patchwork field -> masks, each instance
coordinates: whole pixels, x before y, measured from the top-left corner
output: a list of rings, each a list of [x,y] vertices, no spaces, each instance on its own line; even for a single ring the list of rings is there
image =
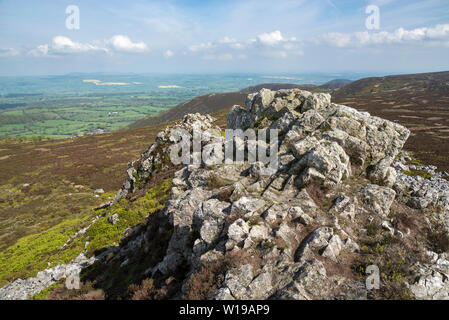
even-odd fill
[[[65,138],[77,135],[84,135],[99,129],[109,132],[116,130],[144,117],[157,114],[176,105],[183,98],[179,96],[153,96],[146,94],[124,94],[119,96],[106,94],[102,95],[76,97],[72,96],[54,97],[26,97],[2,98],[3,105],[21,105],[18,107],[0,109],[0,137],[36,137]]]

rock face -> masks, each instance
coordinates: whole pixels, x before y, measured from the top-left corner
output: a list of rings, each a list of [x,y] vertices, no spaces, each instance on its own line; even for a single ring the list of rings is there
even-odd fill
[[[210,165],[190,162],[174,173],[171,197],[160,215],[168,218],[168,227],[172,233],[164,257],[146,272],[153,279],[166,279],[182,270],[185,275],[175,298],[187,298],[192,296],[192,283],[214,265],[230,266],[220,272],[222,278],[204,294],[201,298],[221,299],[367,299],[368,291],[360,278],[347,276],[350,272],[338,272],[333,265],[345,265],[348,271],[351,267],[347,259],[358,255],[362,249],[358,242],[366,230],[360,227],[361,221],[377,224],[382,232],[404,240],[404,233],[392,227],[388,231],[381,227],[390,217],[392,205],[405,188],[415,188],[411,198],[425,199],[416,203],[420,206],[436,202],[442,206],[448,205],[445,190],[421,192],[422,183],[408,181],[397,169],[396,159],[409,135],[409,130],[395,123],[331,102],[331,97],[326,94],[315,94],[297,89],[273,91],[263,89],[257,93],[249,95],[244,106],[234,106],[228,116],[227,129],[279,130],[279,168],[270,175],[263,174],[264,162]],[[225,142],[218,137],[221,130],[214,127],[212,118],[189,114],[179,123],[160,134],[155,144],[142,155],[137,172],[139,177],[147,177],[154,173],[154,164],[161,160],[155,154],[157,149],[175,142],[170,137],[175,127],[180,125],[190,133],[195,126],[202,130],[213,129],[216,133],[214,142],[205,141],[202,146],[203,150],[213,143],[220,144],[224,150]],[[409,283],[410,291],[418,298],[447,297],[446,278],[428,270],[435,268],[433,264],[423,264],[416,283]],[[127,174],[127,181],[117,196],[132,192],[135,185],[133,165]],[[322,204],[335,199],[329,208]],[[320,195],[321,190],[330,190],[327,195]],[[357,180],[365,172],[365,181]],[[168,230],[158,227],[161,235]]]
[[[201,142],[201,147],[214,139],[221,141],[221,129],[213,124],[215,119],[208,115],[194,114],[188,114],[178,123],[173,126],[167,128],[163,131],[159,133],[154,144],[142,154],[138,160],[128,163],[128,168],[126,174],[126,180],[122,187],[115,196],[111,204],[116,202],[120,199],[126,197],[128,194],[135,193],[153,177],[159,173],[170,172],[174,165],[170,158],[171,151],[170,147],[174,146],[179,139],[179,135],[185,133],[192,135],[194,130],[200,131],[209,135],[203,135],[204,141]],[[185,155],[190,159],[199,156],[196,154]]]
[[[443,222],[445,228],[449,233],[449,174],[446,172],[443,173],[434,171],[438,168],[431,166],[424,166],[411,164],[407,164],[407,160],[411,160],[409,156],[403,156],[395,161],[392,166],[396,172],[397,178],[393,187],[397,192],[403,195],[409,207],[416,209],[424,209],[431,207],[437,209],[432,211],[436,216],[437,219]]]
[[[51,285],[56,283],[63,279],[71,277],[78,277],[83,267],[93,264],[97,259],[93,257],[88,259],[81,253],[71,264],[58,265],[52,268],[41,271],[34,277],[23,280],[22,279],[18,279],[5,286],[0,289],[0,300],[24,300],[35,295]]]
[[[153,177],[169,172],[173,178],[170,199],[141,232],[138,249],[148,254],[162,247],[164,253],[149,265],[143,275],[163,284],[174,278],[181,283],[170,298],[199,298],[194,291],[201,287],[200,298],[215,299],[367,299],[369,293],[362,278],[353,269],[353,262],[359,258],[374,231],[378,230],[380,239],[392,237],[406,245],[415,233],[398,230],[404,225],[390,222],[395,207],[408,205],[415,208],[423,208],[430,205],[440,208],[439,215],[448,217],[449,190],[442,180],[412,178],[402,173],[407,166],[397,158],[410,133],[405,127],[346,106],[334,104],[328,94],[315,94],[297,89],[273,91],[263,89],[257,93],[249,95],[244,106],[233,106],[227,120],[227,129],[256,130],[277,129],[279,133],[277,169],[269,175],[264,172],[265,162],[249,162],[210,164],[201,159],[201,152],[225,149],[225,139],[211,116],[188,115],[159,134],[154,144],[137,160],[129,164],[124,184],[113,201],[137,195]],[[413,279],[407,286],[414,296],[421,299],[448,298],[447,261],[442,257],[432,262],[420,261]],[[187,161],[180,165],[173,165],[170,150],[179,143],[177,132],[180,128],[193,136],[195,130],[209,133],[201,141],[201,148],[183,156]],[[116,250],[114,261],[124,268],[130,264],[136,251],[129,244]],[[216,279],[204,288],[203,279]],[[426,252],[423,244],[414,250]],[[375,248],[375,255],[382,251]],[[243,141],[247,146],[252,142]]]

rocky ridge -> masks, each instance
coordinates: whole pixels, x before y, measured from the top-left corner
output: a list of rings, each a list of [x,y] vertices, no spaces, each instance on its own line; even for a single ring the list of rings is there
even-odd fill
[[[201,279],[207,265],[224,264],[228,259],[234,261],[233,267],[222,272],[222,280],[201,297],[217,299],[327,299],[336,298],[353,299],[366,298],[368,293],[364,283],[348,271],[352,266],[346,265],[346,271],[334,272],[342,265],[347,264],[362,252],[360,240],[367,237],[366,223],[380,226],[379,234],[390,234],[400,242],[411,235],[409,230],[400,230],[392,226],[392,207],[406,204],[414,208],[413,199],[434,196],[430,202],[438,208],[434,215],[425,218],[431,228],[447,216],[447,180],[437,178],[422,182],[420,176],[412,177],[402,174],[407,165],[397,159],[410,132],[404,127],[345,106],[334,104],[328,94],[313,94],[298,89],[273,91],[264,89],[248,96],[245,106],[234,106],[229,113],[227,129],[279,129],[279,171],[267,177],[260,173],[265,164],[259,162],[209,167],[205,164],[185,166],[174,174],[171,197],[161,215],[167,216],[172,233],[165,255],[158,263],[146,270],[150,278],[167,278],[183,269],[184,275],[176,297],[192,297],[195,279]],[[416,261],[416,279],[427,279],[431,273],[432,283],[445,284],[435,295],[426,280],[404,284],[416,298],[447,297],[445,271],[445,254],[437,254],[427,249],[423,243],[419,250],[439,261],[438,271],[433,270],[434,264],[422,264]],[[181,125],[191,128],[190,123],[199,123],[206,128],[213,126],[213,119],[196,114],[184,117]],[[427,194],[417,193],[419,183],[429,185]],[[217,130],[214,144],[221,140]],[[151,159],[151,151],[142,158]],[[146,171],[141,165],[140,172]]]
[[[110,205],[122,198],[132,199],[140,195],[162,175],[173,175],[171,195],[163,210],[155,214],[146,226],[133,233],[133,239],[115,250],[113,258],[104,263],[105,268],[127,267],[141,260],[142,253],[154,256],[139,278],[156,283],[158,288],[145,291],[145,298],[236,299],[336,299],[399,298],[436,299],[449,298],[449,264],[444,240],[449,229],[449,200],[447,174],[437,173],[433,167],[411,165],[402,148],[410,133],[408,129],[393,122],[374,117],[349,107],[332,103],[330,94],[314,94],[299,89],[272,91],[263,89],[257,93],[248,95],[245,106],[234,106],[228,115],[227,129],[279,130],[278,170],[270,175],[265,174],[265,163],[207,164],[174,165],[170,160],[170,149],[178,144],[177,130],[182,129],[192,134],[194,130],[207,131],[201,144],[202,151],[225,147],[226,139],[212,117],[195,114],[186,115],[182,120],[159,134],[154,144],[135,161],[129,163],[125,182]],[[365,269],[368,264],[377,264],[382,274],[380,291],[367,290]],[[428,173],[432,177],[411,174],[415,171]],[[428,237],[440,234],[440,225],[443,230],[443,238]],[[198,154],[184,155],[192,161]],[[124,293],[122,297],[135,298],[131,293]],[[247,146],[250,142],[239,142]]]

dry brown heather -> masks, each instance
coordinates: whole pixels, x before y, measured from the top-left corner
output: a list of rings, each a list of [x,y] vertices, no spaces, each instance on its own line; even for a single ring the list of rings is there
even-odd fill
[[[167,127],[166,123],[150,127],[120,131],[94,136],[43,141],[39,142],[0,141],[0,250],[13,244],[21,237],[43,231],[61,222],[67,218],[79,217],[82,208],[97,206],[101,203],[106,201],[105,196],[96,199],[93,190],[103,188],[108,196],[112,196],[121,186],[124,180],[124,173],[130,160],[137,159],[144,150],[153,143],[158,132]],[[227,111],[221,111],[216,114],[220,126],[225,127]],[[28,187],[22,186],[29,183]]]
[[[416,157],[424,163],[435,165],[441,170],[445,171],[449,171],[449,93],[444,95],[439,91],[421,91],[404,89],[402,90],[386,91],[353,97],[334,97],[333,101],[337,103],[344,104],[355,108],[361,111],[367,111],[372,115],[384,118],[396,122],[405,126],[411,130],[411,134],[404,148],[405,149],[413,152]]]
[[[36,142],[22,142],[0,141],[0,249],[7,247],[23,236],[45,230],[69,217],[79,214],[81,208],[97,205],[106,199],[94,198],[93,189],[102,188],[111,195],[122,185],[127,162],[138,157],[154,140],[158,132],[166,127],[167,122],[149,127],[126,130],[95,136]],[[439,169],[449,171],[449,96],[447,88],[432,88],[411,80],[412,86],[403,81],[399,84],[392,85],[393,89],[372,90],[380,80],[376,78],[367,85],[357,88],[359,81],[345,88],[349,92],[338,91],[333,98],[334,102],[344,104],[399,123],[411,129],[412,133],[404,149],[412,151],[423,163],[437,165]],[[237,103],[244,103],[240,94],[224,100],[222,105],[226,107],[214,113],[220,127],[225,128],[227,114],[234,98]],[[385,81],[391,86],[391,78],[387,77]],[[21,186],[26,183],[31,184],[26,189]]]
[[[46,230],[68,218],[80,217],[82,209],[95,206],[106,201],[105,196],[96,199],[93,191],[98,188],[102,188],[107,192],[106,196],[111,196],[122,185],[127,162],[138,157],[154,140],[157,134],[163,126],[150,127],[81,138],[54,140],[35,142],[1,141],[0,147],[0,250],[13,244],[21,237]]]

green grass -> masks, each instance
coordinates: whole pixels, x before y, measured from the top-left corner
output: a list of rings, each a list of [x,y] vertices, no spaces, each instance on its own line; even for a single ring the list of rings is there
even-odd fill
[[[146,221],[146,217],[161,209],[168,199],[171,187],[171,179],[167,179],[150,189],[145,195],[133,202],[123,199],[111,208],[94,212],[91,208],[84,211],[86,215],[81,218],[67,219],[43,232],[26,236],[20,239],[13,245],[0,252],[0,287],[19,277],[24,278],[34,276],[40,271],[60,263],[68,263],[84,250],[85,241],[90,241],[87,251],[88,256],[101,251],[111,245],[120,243],[125,229],[138,225]],[[85,234],[75,239],[66,248],[60,249],[77,231],[89,224],[95,215],[104,215],[92,225]],[[115,212],[119,215],[119,222],[114,225],[108,222],[108,217]]]
[[[86,219],[68,219],[44,232],[37,234],[27,236],[22,238],[13,245],[0,253],[0,285],[4,285],[9,281],[15,278],[19,277],[23,278],[33,276],[38,272],[47,268],[48,263],[53,264],[59,262],[66,263],[66,259],[60,259],[56,254],[58,250],[83,224],[87,222]],[[77,255],[73,251],[72,254],[65,254],[64,258],[73,258]]]
[[[166,200],[168,200],[168,196],[171,188],[171,179],[168,179],[151,189],[142,197],[131,203],[124,199],[123,199],[111,209],[109,214],[104,218],[95,223],[88,231],[86,234],[91,240],[87,250],[92,253],[97,250],[100,250],[115,242],[118,243],[122,237],[124,230],[131,226],[135,226],[145,221],[145,218],[149,215],[163,208]],[[107,219],[111,214],[118,214],[120,221],[114,225],[110,224]]]
[[[423,164],[420,160],[416,159],[414,159],[407,161],[406,165],[407,164],[408,165],[412,165],[423,166]]]
[[[97,97],[82,97],[76,96],[50,97],[42,101],[40,97],[33,97],[20,100],[26,107],[21,106],[12,109],[0,110],[0,137],[23,137],[42,136],[54,138],[70,137],[78,133],[83,134],[101,128],[108,132],[114,131],[150,115],[155,115],[173,106],[175,101],[180,102],[180,98],[173,97],[167,105],[167,99],[155,96],[151,97],[144,103],[140,97],[124,94],[123,96],[105,95],[102,100]],[[0,101],[14,101],[18,98],[8,99],[0,97]]]
[[[28,300],[44,300],[57,288],[64,285],[58,282],[51,285],[42,291],[27,299]]]
[[[405,175],[413,177],[419,176],[425,179],[429,179],[433,177],[431,174],[425,171],[421,170],[404,170],[402,171]]]

